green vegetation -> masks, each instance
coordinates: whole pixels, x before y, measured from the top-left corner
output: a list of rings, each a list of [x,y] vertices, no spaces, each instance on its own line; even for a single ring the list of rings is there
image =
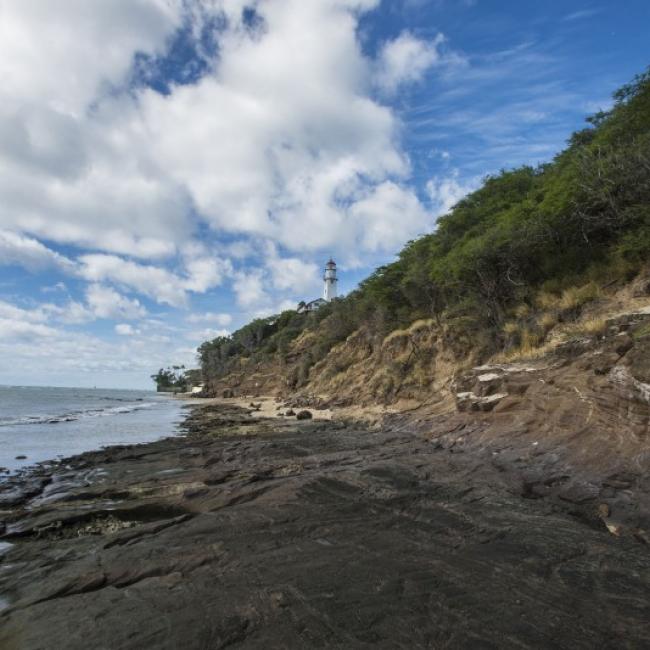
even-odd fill
[[[161,368],[157,373],[150,377],[156,384],[158,392],[183,392],[187,390],[187,380],[185,366],[174,366],[165,369]]]
[[[628,281],[650,258],[650,68],[614,94],[614,108],[587,118],[588,127],[571,135],[567,148],[546,165],[508,170],[487,178],[481,188],[459,202],[450,213],[440,219],[435,232],[408,243],[395,262],[377,269],[357,290],[309,315],[289,311],[271,318],[254,321],[230,336],[204,343],[199,352],[205,377],[221,376],[241,356],[260,360],[274,353],[285,355],[291,342],[303,332],[318,329],[318,345],[310,347],[298,384],[304,381],[310,366],[355,330],[363,327],[371,337],[381,337],[420,318],[443,322],[463,333],[487,353],[539,343],[555,321],[577,316],[585,304],[599,298],[601,285]],[[535,319],[534,310],[553,310]],[[512,321],[530,320],[522,329]]]

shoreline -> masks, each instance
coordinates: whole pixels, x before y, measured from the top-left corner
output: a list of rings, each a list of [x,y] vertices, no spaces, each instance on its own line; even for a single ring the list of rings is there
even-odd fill
[[[61,464],[43,470],[31,494],[4,512],[3,542],[11,542],[2,559],[0,595],[6,606],[0,614],[0,646],[25,649],[51,647],[191,647],[360,647],[383,644],[392,647],[429,647],[435,638],[455,647],[467,647],[480,641],[494,647],[546,647],[561,639],[561,647],[641,646],[650,641],[647,625],[650,577],[648,547],[630,538],[617,538],[580,515],[577,503],[525,498],[513,488],[513,473],[497,469],[477,453],[446,449],[397,415],[378,428],[350,420],[265,417],[220,399],[188,406],[184,434],[148,443],[106,448],[63,459]],[[439,420],[438,431],[457,426],[454,420]]]
[[[162,436],[174,435],[184,418],[183,405],[186,400],[175,401],[151,391],[107,390],[85,390],[51,387],[31,387],[18,393],[0,394],[0,398],[6,398],[3,421],[0,425],[0,483],[12,476],[21,475],[27,470],[79,454],[109,446],[155,441]]]

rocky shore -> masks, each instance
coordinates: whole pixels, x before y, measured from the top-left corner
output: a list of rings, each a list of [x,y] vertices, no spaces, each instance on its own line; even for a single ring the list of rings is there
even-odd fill
[[[650,549],[642,536],[612,534],[597,501],[579,492],[557,492],[553,468],[532,457],[525,467],[538,478],[526,487],[520,460],[460,441],[479,437],[489,426],[478,415],[463,413],[418,423],[405,416],[390,416],[378,428],[351,421],[260,417],[256,410],[213,403],[190,410],[185,436],[142,445],[114,447],[43,466],[1,487],[2,531],[0,586],[0,647],[21,649],[90,648],[438,648],[638,648],[650,646]],[[608,489],[625,491],[622,478]]]

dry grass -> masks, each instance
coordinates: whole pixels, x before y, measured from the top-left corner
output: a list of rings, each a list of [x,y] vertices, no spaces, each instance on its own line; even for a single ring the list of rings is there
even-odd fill
[[[527,304],[523,303],[515,308],[513,313],[517,319],[523,319],[527,317],[530,313],[530,308]]]
[[[558,322],[557,315],[548,312],[543,314],[538,318],[537,322],[540,328],[546,333],[548,332],[556,326]]]
[[[528,343],[498,354],[493,357],[492,361],[496,363],[511,363],[515,362],[542,358],[556,347],[554,343],[546,343],[539,345]]]
[[[510,336],[517,334],[520,330],[520,325],[513,321],[509,321],[504,324],[503,329],[504,333]]]
[[[560,295],[547,291],[541,291],[537,296],[535,301],[538,307],[546,311],[556,311],[561,312],[579,308],[590,302],[594,301],[602,296],[602,291],[598,284],[593,281],[579,287],[571,287],[563,291]]]
[[[548,291],[541,291],[535,298],[536,305],[540,308],[544,310],[554,310],[558,308],[560,298],[555,294]]]
[[[521,343],[520,347],[526,349],[535,349],[540,346],[543,339],[542,338],[539,333],[532,331],[528,329],[523,329],[521,336]]]
[[[587,334],[592,335],[598,336],[602,335],[606,332],[607,328],[607,321],[602,318],[593,318],[581,323],[582,331]]]
[[[559,302],[559,306],[561,310],[569,310],[578,308],[601,297],[602,293],[600,288],[595,282],[591,282],[581,287],[574,287],[567,289],[563,292]]]
[[[391,332],[383,339],[382,343],[382,347],[395,340],[401,338],[405,338],[409,336],[409,330],[398,329]]]
[[[431,319],[420,319],[415,321],[405,329],[398,329],[391,332],[383,339],[382,346],[386,345],[395,339],[404,338],[423,329],[432,327],[435,322]]]
[[[599,317],[593,317],[565,326],[562,330],[562,335],[565,340],[580,336],[601,336],[607,331],[607,323],[606,319]]]
[[[434,323],[433,319],[420,319],[415,321],[408,327],[407,331],[410,333],[414,333],[422,329],[432,327]]]

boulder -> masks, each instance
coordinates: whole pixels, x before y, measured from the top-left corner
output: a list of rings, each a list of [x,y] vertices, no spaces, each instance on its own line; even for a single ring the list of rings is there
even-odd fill
[[[298,420],[303,420],[312,419],[312,416],[313,417],[311,412],[307,410],[302,410],[297,413],[296,418]]]

